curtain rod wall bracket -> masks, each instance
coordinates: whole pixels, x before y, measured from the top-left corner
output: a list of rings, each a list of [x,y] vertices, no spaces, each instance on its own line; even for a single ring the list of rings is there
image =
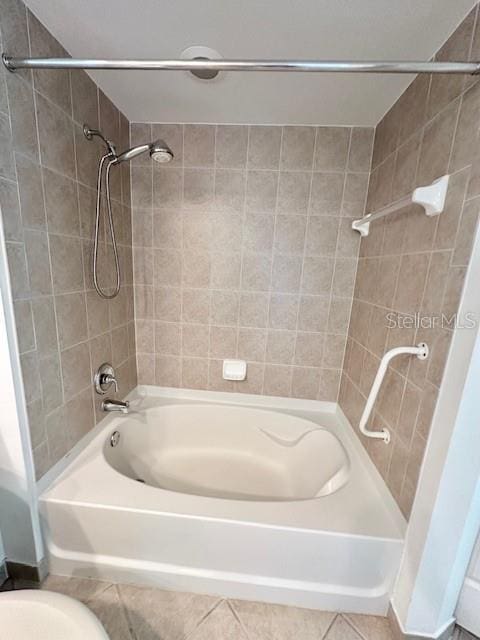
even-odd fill
[[[11,59],[12,61],[12,56],[8,56],[4,53],[2,53],[2,61],[6,69],[10,72],[14,72],[15,68],[12,64]]]

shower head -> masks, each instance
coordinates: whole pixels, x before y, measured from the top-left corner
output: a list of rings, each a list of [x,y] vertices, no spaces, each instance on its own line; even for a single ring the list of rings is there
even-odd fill
[[[148,151],[150,153],[150,157],[157,162],[162,163],[168,162],[174,158],[173,152],[163,140],[158,140],[151,143],[135,146],[121,153],[113,160],[112,164],[117,164],[126,161],[130,161],[139,155]]]
[[[168,163],[174,158],[174,154],[167,144],[161,139],[154,141],[150,146],[150,157],[155,161],[159,163]]]

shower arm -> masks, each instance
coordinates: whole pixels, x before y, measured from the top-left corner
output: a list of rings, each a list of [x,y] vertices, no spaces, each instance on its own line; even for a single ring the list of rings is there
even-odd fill
[[[361,433],[367,437],[377,439],[382,439],[387,445],[391,438],[389,430],[384,428],[380,431],[373,431],[366,428],[367,424],[389,364],[392,359],[400,355],[415,355],[418,359],[423,360],[427,358],[429,351],[426,343],[420,343],[416,346],[397,347],[388,351],[382,358],[359,423],[359,429]]]
[[[114,156],[116,159],[117,155],[115,145],[103,135],[101,131],[97,129],[91,129],[87,124],[83,124],[83,132],[86,139],[91,141],[95,137],[99,137],[103,141],[106,146],[110,156]]]

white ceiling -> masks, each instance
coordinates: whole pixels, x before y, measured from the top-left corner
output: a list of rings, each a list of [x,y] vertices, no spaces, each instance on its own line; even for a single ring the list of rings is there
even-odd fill
[[[103,0],[27,0],[28,6],[74,57],[137,58],[178,58],[186,46],[208,45],[226,58],[281,58],[375,60],[428,60],[474,5],[476,0]],[[229,73],[212,82],[200,81],[187,72],[104,71],[91,74],[99,85],[131,121],[304,124],[347,125],[375,125],[413,79],[409,76],[333,75],[286,73]]]

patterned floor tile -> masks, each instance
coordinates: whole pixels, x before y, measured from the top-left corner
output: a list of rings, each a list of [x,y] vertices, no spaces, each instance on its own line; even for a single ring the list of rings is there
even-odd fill
[[[362,638],[355,630],[347,621],[342,615],[338,615],[335,619],[326,636],[326,640],[362,640]]]
[[[249,640],[229,605],[226,601],[223,601],[205,618],[189,637],[188,640]]]
[[[234,600],[232,606],[246,630],[251,639],[266,640],[289,640],[296,638],[303,640],[319,640],[323,636],[333,620],[336,614],[293,607]]]
[[[111,583],[107,582],[84,578],[68,577],[49,575],[40,587],[43,589],[58,592],[72,597],[85,603],[99,595],[103,591],[109,587]]]
[[[182,640],[191,633],[213,608],[219,602],[219,598],[189,593],[181,593],[127,585],[117,585],[122,603],[125,608],[130,627],[134,632],[136,640]]]
[[[135,639],[130,630],[125,610],[121,602],[116,585],[112,585],[98,594],[86,604],[99,619],[105,628],[111,640],[133,640]]]
[[[345,616],[355,629],[362,635],[365,640],[393,640],[393,636],[389,622],[387,618],[383,617],[365,615],[355,614],[349,614]]]

